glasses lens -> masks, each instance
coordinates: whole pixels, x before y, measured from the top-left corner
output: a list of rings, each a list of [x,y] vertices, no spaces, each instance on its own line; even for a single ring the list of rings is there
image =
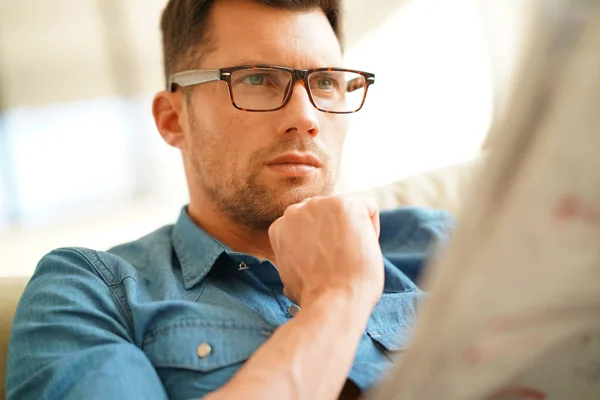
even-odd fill
[[[252,111],[262,111],[271,110],[280,107],[283,103],[288,89],[292,80],[292,75],[288,72],[283,70],[264,68],[250,68],[248,69],[239,70],[231,74],[231,82],[233,101],[239,108]]]
[[[318,108],[326,111],[335,112],[354,112],[360,109],[364,101],[367,85],[364,76],[357,73],[344,71],[321,71],[310,74],[309,79],[310,90],[314,101]]]

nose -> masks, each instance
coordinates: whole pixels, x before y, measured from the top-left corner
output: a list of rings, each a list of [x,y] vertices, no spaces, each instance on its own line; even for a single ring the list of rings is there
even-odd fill
[[[312,104],[307,90],[302,81],[297,83],[292,89],[292,93],[289,101],[283,109],[279,111],[282,117],[278,131],[281,135],[294,134],[298,134],[302,135],[307,134],[315,138],[319,133],[320,129],[318,117],[319,112]]]

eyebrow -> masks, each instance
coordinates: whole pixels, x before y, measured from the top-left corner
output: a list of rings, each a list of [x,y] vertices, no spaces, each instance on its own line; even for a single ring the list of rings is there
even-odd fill
[[[263,60],[259,61],[250,59],[246,59],[246,60],[237,63],[236,62],[234,66],[241,66],[264,65],[268,65],[285,67],[294,69],[298,69],[297,68],[279,63],[267,62]],[[319,67],[307,68],[300,68],[303,69],[316,69],[321,68],[336,67],[335,64],[333,65],[324,65]],[[342,68],[344,67],[339,67]]]
[[[278,65],[280,64],[276,64],[264,61],[264,60],[259,61],[257,60],[247,59],[245,60],[240,62],[236,62],[235,64],[236,66],[253,65]]]

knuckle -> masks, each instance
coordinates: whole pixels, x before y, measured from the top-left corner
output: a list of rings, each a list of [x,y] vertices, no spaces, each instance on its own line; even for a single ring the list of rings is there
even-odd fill
[[[279,227],[281,223],[281,218],[275,221],[269,226],[268,233],[269,237],[272,237],[276,235],[279,229]]]
[[[347,199],[341,196],[332,196],[326,199],[328,205],[333,211],[340,212],[345,212],[347,208],[348,204]]]
[[[286,208],[284,212],[283,217],[288,217],[294,214],[301,208],[300,204],[292,204]]]

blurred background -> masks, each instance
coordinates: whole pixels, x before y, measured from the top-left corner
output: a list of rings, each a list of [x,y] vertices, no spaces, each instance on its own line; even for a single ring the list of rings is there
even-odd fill
[[[0,276],[30,276],[42,255],[56,247],[81,246],[102,249],[134,239],[175,220],[188,197],[179,153],[162,142],[151,117],[151,97],[164,86],[158,18],[167,0],[0,0]],[[354,115],[346,149],[341,189],[359,190],[392,182],[430,169],[469,160],[479,153],[493,117],[493,108],[519,46],[519,0],[346,0],[346,66],[376,73],[378,81],[371,91],[364,110]]]

